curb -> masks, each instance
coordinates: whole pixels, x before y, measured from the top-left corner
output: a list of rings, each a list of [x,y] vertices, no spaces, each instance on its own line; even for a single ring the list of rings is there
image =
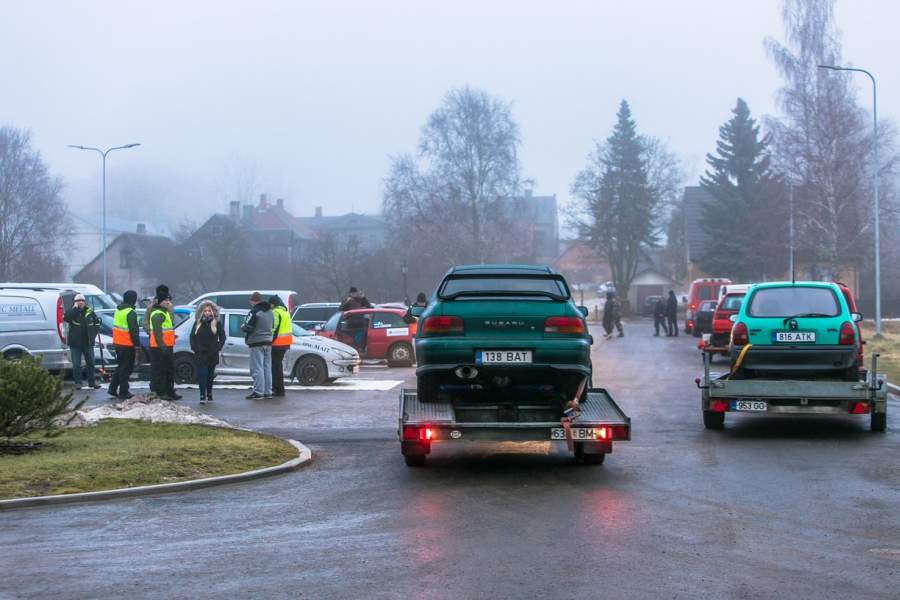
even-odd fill
[[[311,450],[297,440],[287,439],[286,441],[295,447],[298,451],[297,457],[279,465],[233,474],[178,482],[90,492],[0,500],[0,512],[11,509],[55,505],[104,500],[109,500],[155,494],[187,491],[216,486],[242,482],[290,472],[308,464],[312,459]]]

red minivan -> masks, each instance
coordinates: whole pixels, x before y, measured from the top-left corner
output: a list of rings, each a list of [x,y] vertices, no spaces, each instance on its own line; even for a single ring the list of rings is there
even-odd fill
[[[692,333],[694,328],[694,314],[702,301],[711,300],[718,300],[720,296],[720,290],[723,285],[732,284],[731,280],[724,278],[701,278],[693,281],[690,287],[688,297],[688,303],[686,311],[685,328],[685,333]]]
[[[407,323],[404,318],[408,312],[404,309],[381,307],[366,309],[357,309],[336,313],[323,325],[315,331],[317,335],[337,340],[356,348],[363,359],[385,359],[389,366],[411,366],[415,361],[413,340],[416,332],[416,323]]]

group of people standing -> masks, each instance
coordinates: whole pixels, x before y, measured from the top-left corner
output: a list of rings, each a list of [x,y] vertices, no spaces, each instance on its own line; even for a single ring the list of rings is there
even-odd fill
[[[678,302],[673,290],[670,290],[666,299],[660,297],[654,306],[653,312],[655,333],[654,336],[659,336],[661,326],[667,337],[673,337],[678,336],[678,324],[677,320],[678,306]]]

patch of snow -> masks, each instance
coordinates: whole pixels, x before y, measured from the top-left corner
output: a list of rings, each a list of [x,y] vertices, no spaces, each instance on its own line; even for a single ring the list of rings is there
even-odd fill
[[[227,422],[197,411],[190,407],[166,400],[152,399],[146,396],[137,396],[121,402],[87,408],[63,415],[58,419],[58,423],[65,427],[82,427],[92,425],[103,419],[130,419],[161,423],[196,424],[232,428]],[[64,424],[71,417],[71,422]]]

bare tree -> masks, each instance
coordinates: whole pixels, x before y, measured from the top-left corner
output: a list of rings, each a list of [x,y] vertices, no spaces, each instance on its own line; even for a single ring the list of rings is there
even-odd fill
[[[29,132],[3,126],[0,130],[0,281],[11,281],[29,279],[60,279],[62,275],[62,257],[67,239],[68,221],[65,204],[61,197],[62,181],[51,176],[39,152],[32,149]]]

